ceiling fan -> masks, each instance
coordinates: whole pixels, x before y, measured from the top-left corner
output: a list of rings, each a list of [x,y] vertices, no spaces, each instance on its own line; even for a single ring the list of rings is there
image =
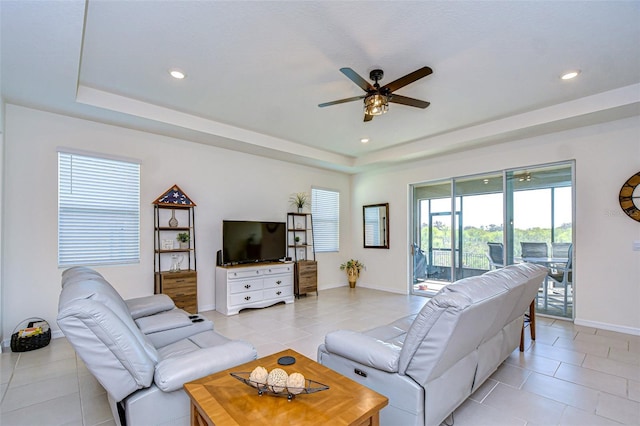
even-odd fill
[[[383,70],[377,69],[370,71],[369,76],[374,82],[373,86],[349,67],[339,69],[341,72],[366,92],[366,95],[338,100],[319,104],[318,107],[323,107],[364,99],[364,122],[371,121],[375,115],[380,115],[388,112],[388,103],[391,102],[424,109],[431,104],[425,101],[394,94],[393,92],[421,78],[428,76],[433,72],[431,68],[427,67],[423,67],[396,80],[381,87],[378,82],[383,79]]]

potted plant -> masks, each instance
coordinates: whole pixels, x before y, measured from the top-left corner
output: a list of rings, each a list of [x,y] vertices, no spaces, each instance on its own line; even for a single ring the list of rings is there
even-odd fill
[[[365,265],[359,261],[354,259],[351,259],[346,262],[340,265],[340,270],[345,270],[347,274],[348,279],[350,288],[355,288],[355,285],[361,271],[361,270],[365,269]]]
[[[182,233],[178,233],[177,235],[177,239],[179,242],[181,250],[182,249],[188,249],[189,247],[190,234],[188,232],[184,232]]]
[[[309,204],[309,198],[307,193],[303,192],[299,192],[292,195],[289,200],[291,205],[297,208],[297,210],[300,214],[302,212],[305,206]]]

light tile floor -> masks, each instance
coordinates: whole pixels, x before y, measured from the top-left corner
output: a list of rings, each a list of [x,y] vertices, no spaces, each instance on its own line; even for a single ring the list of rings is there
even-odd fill
[[[463,403],[454,413],[455,425],[525,425],[530,426],[563,425],[587,426],[592,425],[640,425],[640,337],[573,325],[571,322],[538,317],[536,343],[527,340],[527,349],[523,354],[516,350],[482,387]],[[242,338],[254,344],[262,357],[289,347],[313,359],[327,332],[337,329],[365,330],[419,311],[427,299],[420,297],[405,296],[361,288],[353,289],[343,287],[320,292],[319,298],[312,294],[288,305],[279,305],[264,309],[243,311],[238,315],[227,317],[214,311],[202,313],[213,320],[217,331],[231,338]],[[0,424],[4,426],[25,425],[114,425],[105,392],[89,372],[64,338],[55,339],[46,348],[24,353],[1,353],[0,358]]]

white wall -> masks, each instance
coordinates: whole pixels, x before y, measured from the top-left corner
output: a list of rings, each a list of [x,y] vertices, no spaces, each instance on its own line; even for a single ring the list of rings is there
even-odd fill
[[[510,168],[576,159],[575,284],[576,299],[575,312],[576,322],[640,335],[640,252],[631,250],[633,241],[640,240],[640,224],[627,217],[618,206],[618,194],[623,183],[640,169],[640,118],[634,118],[532,138],[401,165],[381,171],[358,174],[353,180],[352,237],[354,241],[354,256],[365,263],[367,270],[362,274],[359,285],[402,293],[408,292],[409,246],[409,184]],[[390,202],[390,250],[362,249],[362,204]]]
[[[2,272],[3,258],[2,256],[4,240],[3,235],[3,217],[4,205],[3,201],[4,199],[3,195],[4,181],[4,109],[5,105],[2,97],[0,97],[0,342],[4,341],[4,333],[2,309],[3,303],[3,285]],[[0,343],[0,352],[4,351]]]
[[[293,164],[7,104],[5,112],[2,244],[4,248],[1,273],[2,293],[0,318],[2,335],[5,341],[16,324],[26,317],[37,315],[45,318],[55,327],[61,270],[57,266],[57,147],[63,147],[139,159],[141,163],[141,264],[99,268],[125,298],[151,294],[153,290],[153,200],[172,185],[177,183],[197,204],[196,215],[198,258],[199,304],[201,309],[213,309],[215,254],[221,247],[221,220],[226,219],[285,220],[289,194],[309,190],[312,184],[341,191],[341,253],[318,254],[320,289],[346,284],[346,277],[337,267],[349,257],[359,258],[367,267],[357,285],[402,293],[408,292],[408,184],[431,180],[572,159],[576,159],[576,322],[640,334],[640,252],[631,251],[632,240],[640,240],[640,225],[623,214],[618,205],[618,192],[626,179],[640,170],[640,119],[635,118],[429,159],[353,176]],[[362,204],[390,203],[390,250],[362,249]]]
[[[312,185],[339,190],[341,194],[341,215],[345,220],[341,240],[342,253],[318,254],[320,289],[346,284],[346,279],[338,268],[351,246],[349,239],[350,177],[346,174],[317,169],[132,130],[35,110],[7,104],[5,119],[5,177],[3,241],[6,245],[4,254],[2,319],[5,340],[20,321],[31,316],[42,316],[56,329],[57,300],[60,292],[60,270],[57,265],[57,147],[64,147],[96,153],[132,158],[141,161],[141,260],[139,264],[97,268],[126,299],[153,294],[153,201],[174,184],[180,186],[196,204],[196,231],[198,271],[198,302],[201,310],[213,309],[215,305],[214,285],[216,252],[221,248],[221,221],[225,219],[285,221],[290,193],[310,190]]]

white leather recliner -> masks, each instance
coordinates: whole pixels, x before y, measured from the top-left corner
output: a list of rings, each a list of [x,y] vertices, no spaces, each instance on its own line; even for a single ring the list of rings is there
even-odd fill
[[[88,267],[78,266],[63,270],[61,284],[63,289],[67,283],[89,280],[93,281],[92,285],[96,288],[100,287],[101,294],[108,295],[113,300],[125,303],[132,318],[142,333],[146,335],[155,347],[161,347],[194,334],[213,329],[213,322],[195,313],[189,313],[176,307],[173,300],[168,295],[158,294],[125,300],[123,300],[115,288],[98,272]]]
[[[152,297],[125,302],[110,284],[97,272],[76,270],[63,273],[62,291],[60,296],[57,322],[66,337],[89,370],[107,391],[114,418],[119,425],[189,425],[189,399],[183,389],[184,383],[255,359],[257,354],[253,346],[245,341],[233,341],[215,332],[210,321],[192,323],[187,313],[174,307],[163,311],[158,309],[169,306],[165,298]],[[147,325],[146,334],[141,331],[139,324]],[[176,321],[172,328],[171,317]],[[184,322],[184,314],[189,322]]]
[[[388,397],[389,405],[380,412],[380,425],[417,425],[437,426],[480,386],[519,345],[524,313],[530,305],[547,273],[547,269],[539,265],[518,264],[492,271],[480,276],[463,279],[445,287],[424,306],[418,314],[402,318],[390,324],[363,332],[340,330],[325,335],[325,343],[318,348],[318,362]]]

